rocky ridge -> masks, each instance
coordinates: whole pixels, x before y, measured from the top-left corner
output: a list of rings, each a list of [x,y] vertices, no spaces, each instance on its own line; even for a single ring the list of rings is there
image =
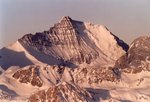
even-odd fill
[[[24,69],[20,69],[15,72],[12,77],[18,80],[19,80],[19,82],[23,83],[27,83],[25,84],[30,83],[34,86],[36,86],[40,87],[44,84],[43,83],[39,75],[40,74],[39,69],[41,67],[38,66],[34,67],[36,66],[31,66],[27,69],[28,68]]]
[[[40,91],[30,96],[29,101],[30,102],[46,102],[44,101],[53,102],[88,102],[92,100],[92,96],[90,96],[90,94],[85,90],[73,84],[70,84],[66,82],[62,82],[64,83],[61,83],[53,87],[48,88],[50,89]]]
[[[130,47],[126,54],[121,57],[116,61],[115,68],[119,68],[120,69],[124,72],[131,73],[138,73],[142,71],[150,71],[150,37],[146,36],[142,36],[144,37],[140,37],[136,39],[132,42]]]

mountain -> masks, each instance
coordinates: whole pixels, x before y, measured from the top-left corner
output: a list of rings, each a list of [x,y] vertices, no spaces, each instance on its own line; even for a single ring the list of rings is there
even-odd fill
[[[64,17],[57,23],[47,31],[41,32],[36,33],[35,35],[31,34],[27,34],[25,35],[15,43],[5,48],[1,49],[0,54],[2,57],[0,60],[2,68],[6,69],[11,66],[15,65],[16,66],[24,67],[24,66],[42,62],[51,65],[66,64],[66,66],[71,67],[75,67],[81,64],[85,63],[90,65],[95,64],[99,65],[104,66],[107,64],[113,65],[115,61],[116,60],[125,53],[128,49],[128,45],[121,40],[110,32],[107,28],[101,25],[95,25],[90,23],[86,23],[79,21],[73,20],[69,17],[65,16],[67,17]],[[15,56],[15,60],[11,61],[10,60],[12,60]],[[7,58],[8,55],[10,59]]]
[[[129,46],[108,30],[105,26],[74,20],[67,16],[64,16],[61,20],[48,30],[42,32],[38,32],[34,34],[26,34],[21,38],[14,43],[1,49],[0,50],[0,100],[4,101],[21,102],[46,102],[44,101],[55,102],[150,102],[150,89],[149,91],[150,83],[150,38],[146,36],[135,39]]]
[[[150,71],[150,37],[146,36],[142,36],[144,37],[140,37],[136,39],[132,42],[130,47],[127,53],[120,58],[116,61],[115,67],[120,69],[125,72],[130,73],[138,73],[142,71]]]
[[[36,33],[35,35],[29,34],[24,36],[23,38],[19,39],[22,45],[28,46],[32,46],[34,49],[44,53],[57,59],[75,64],[80,64],[85,62],[85,63],[89,64],[97,59],[102,61],[104,62],[100,64],[106,63],[106,62],[115,60],[123,54],[128,48],[128,46],[122,41],[115,36],[110,32],[108,30],[106,27],[99,25],[95,25],[88,23],[86,23],[79,21],[72,20],[70,17],[63,17],[61,21],[50,28],[50,30],[42,32],[43,33]],[[114,53],[117,50],[118,54]]]

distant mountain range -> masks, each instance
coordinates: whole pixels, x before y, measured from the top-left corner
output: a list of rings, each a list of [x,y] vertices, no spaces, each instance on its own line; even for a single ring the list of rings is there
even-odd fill
[[[146,36],[140,37],[133,41],[129,47],[123,40],[122,40],[116,36],[111,32],[105,26],[96,24],[88,23],[80,21],[74,20],[67,16],[65,16],[57,23],[47,31],[39,32],[35,34],[26,34],[21,38],[14,43],[1,49],[0,50],[0,100],[4,101],[29,102],[96,102],[150,102],[150,37]]]

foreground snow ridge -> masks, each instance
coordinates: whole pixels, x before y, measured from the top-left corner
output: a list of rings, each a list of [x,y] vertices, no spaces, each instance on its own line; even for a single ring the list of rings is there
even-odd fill
[[[124,41],[120,39],[108,30],[105,26],[96,24],[88,23],[80,21],[74,20],[67,16],[64,16],[61,20],[48,30],[43,32],[39,32],[35,34],[26,34],[21,38],[14,43],[9,46],[0,49],[0,102],[150,102],[150,37],[146,36],[140,37],[136,39],[128,46]]]

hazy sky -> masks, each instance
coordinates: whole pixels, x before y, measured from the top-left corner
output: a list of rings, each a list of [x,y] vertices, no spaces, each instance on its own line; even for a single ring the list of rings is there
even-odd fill
[[[47,30],[63,16],[65,15],[69,16],[74,19],[83,21],[90,22],[97,24],[102,24],[106,26],[112,32],[119,37],[125,41],[129,43],[135,38],[142,35],[150,35],[150,1],[148,0],[0,0],[0,47],[5,46],[15,41],[19,38],[28,33],[42,32],[43,30]]]

